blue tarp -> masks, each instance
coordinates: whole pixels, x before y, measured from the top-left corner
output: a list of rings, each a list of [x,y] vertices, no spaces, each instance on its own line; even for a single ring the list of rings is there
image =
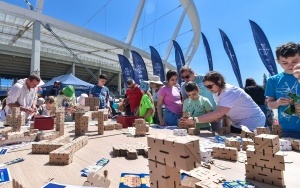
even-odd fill
[[[43,89],[46,96],[48,92],[49,93],[53,86],[55,81],[60,81],[61,83],[61,89],[66,86],[69,85],[75,86],[74,87],[76,92],[75,95],[78,96],[82,93],[88,93],[89,89],[94,86],[94,85],[84,81],[76,77],[71,73],[68,74],[59,76],[52,79],[40,87],[44,88]]]

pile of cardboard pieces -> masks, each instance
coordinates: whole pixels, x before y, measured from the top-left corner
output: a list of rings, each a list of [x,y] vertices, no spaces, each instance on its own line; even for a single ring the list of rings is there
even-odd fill
[[[115,145],[111,148],[113,148],[113,153],[112,151],[113,156],[118,157],[126,157],[129,159],[137,159],[138,157],[138,155],[146,155],[144,156],[148,157],[148,149],[146,145],[142,143],[138,143],[134,144],[127,144]]]
[[[19,143],[27,141],[32,141],[36,140],[38,134],[38,130],[34,129],[26,131],[21,131],[21,126],[25,125],[25,114],[21,114],[20,107],[13,107],[12,110],[12,114],[6,115],[6,120],[7,124],[11,127],[6,127],[1,131],[2,137],[1,139],[0,137],[0,146],[8,144],[12,144]]]
[[[221,186],[224,177],[219,175],[214,172],[201,167],[196,168],[200,163],[201,165],[200,154],[199,139],[186,136],[186,137],[161,134],[159,135],[154,135],[148,136],[148,158],[150,174],[150,181],[151,187],[172,187],[176,188],[183,187],[214,187]],[[186,177],[182,182],[181,177],[181,171],[187,174],[192,177]]]
[[[282,137],[282,127],[278,124],[274,124],[273,123],[272,128],[271,134],[275,135],[279,135],[277,136]]]
[[[254,147],[249,145],[246,152],[247,156],[247,163],[245,164],[246,172],[246,178],[278,186],[284,186],[284,180],[283,171],[285,170],[284,155],[280,150],[279,138],[277,135],[263,134],[254,137]]]
[[[93,119],[97,119],[98,121],[98,133],[99,135],[103,135],[104,133],[104,131],[114,130],[118,130],[123,128],[124,127],[120,124],[115,122],[111,122],[109,118],[108,120],[108,110],[106,109],[100,109],[102,110],[95,111],[91,113],[91,118]]]
[[[213,152],[212,150],[213,156],[213,158],[226,159],[226,160],[237,161],[238,157],[238,149],[235,147],[228,147],[220,146],[217,146],[213,147]]]
[[[137,119],[135,119],[133,125],[133,127],[128,127],[128,131],[131,135],[136,136],[145,136],[148,131],[149,133],[149,126],[145,120],[141,118]]]
[[[71,163],[72,163],[74,153],[80,149],[88,143],[88,137],[86,136],[80,136],[74,140],[54,150],[49,153],[49,164],[63,165],[67,165]]]
[[[39,133],[37,137],[37,141],[42,140],[52,140],[59,137],[64,135],[64,125],[65,111],[63,107],[56,107],[58,108],[54,108],[55,118],[55,131],[43,131],[39,132]]]
[[[90,108],[90,110],[95,110],[95,106],[99,106],[100,104],[100,98],[98,97],[86,97],[85,100],[85,106],[89,106]]]
[[[12,110],[12,114],[10,114],[6,115],[6,124],[10,126],[11,128],[12,126],[12,131],[15,132],[20,131],[21,127],[25,125],[25,121],[26,117],[25,113],[23,114],[21,114],[20,107],[13,107]]]
[[[91,119],[91,118],[89,113],[81,112],[75,112],[75,136],[80,136],[85,135],[85,134],[88,130],[89,123]]]

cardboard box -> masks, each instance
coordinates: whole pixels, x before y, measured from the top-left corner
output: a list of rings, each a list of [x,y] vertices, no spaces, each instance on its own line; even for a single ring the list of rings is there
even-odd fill
[[[257,135],[264,134],[270,134],[270,129],[267,127],[258,127],[256,128],[257,132]]]
[[[254,147],[254,143],[252,139],[248,138],[242,138],[242,150],[245,151],[247,150],[247,146],[249,145],[253,145]]]
[[[237,148],[231,147],[213,147],[213,151],[212,151],[214,159],[215,158],[225,159],[228,160],[237,161],[238,157],[238,152]]]
[[[229,147],[233,147],[237,148],[238,151],[240,151],[240,143],[237,138],[230,137],[232,138],[225,138],[225,146]]]
[[[244,126],[242,126],[241,137],[244,138],[252,138],[250,139],[254,140],[255,134],[246,127]]]
[[[292,149],[298,151],[300,151],[300,140],[293,140],[292,143]]]
[[[270,184],[283,187],[285,185],[284,182],[284,178],[283,171],[266,168],[250,165],[246,163],[245,165],[246,171],[246,178],[251,179],[257,181],[259,181]]]
[[[188,130],[188,134],[191,135],[199,135],[200,133],[200,129],[198,128],[189,128]]]
[[[283,151],[291,151],[292,149],[292,145],[290,140],[280,139],[279,138],[280,144],[280,150]]]
[[[255,136],[254,140],[255,146],[254,144],[256,152],[261,152],[265,153],[274,154],[280,150],[279,137],[276,135],[264,134],[260,134],[262,135]]]
[[[173,135],[178,136],[186,136],[187,134],[187,130],[185,129],[173,129]]]
[[[34,129],[43,130],[53,130],[54,128],[54,118],[51,117],[37,116],[35,117],[34,118]]]
[[[253,165],[262,167],[267,168],[278,170],[285,170],[284,156],[283,152],[280,151],[274,154],[262,153],[263,152],[254,151],[256,150],[252,147],[248,147],[246,152],[247,156],[247,162],[249,165]]]

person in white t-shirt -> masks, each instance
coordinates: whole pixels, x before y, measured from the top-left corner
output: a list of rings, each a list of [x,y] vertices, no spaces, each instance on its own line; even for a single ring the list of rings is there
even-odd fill
[[[246,126],[252,131],[258,127],[261,127],[265,125],[266,118],[264,114],[259,107],[246,92],[242,89],[232,85],[226,84],[223,76],[219,72],[211,71],[204,76],[203,80],[205,87],[209,89],[214,95],[217,105],[216,110],[207,114],[199,116],[194,120],[197,122],[210,122],[221,118],[226,115],[232,121],[231,130],[232,133],[241,133],[241,127]],[[183,123],[191,124],[193,120],[189,119],[190,120],[183,120]]]

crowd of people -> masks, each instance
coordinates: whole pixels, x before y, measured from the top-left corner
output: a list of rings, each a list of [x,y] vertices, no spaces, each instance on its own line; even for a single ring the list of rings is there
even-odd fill
[[[152,124],[158,124],[162,126],[177,126],[179,122],[186,125],[195,124],[198,128],[210,130],[214,132],[218,132],[224,123],[230,124],[232,133],[241,133],[243,125],[252,131],[258,127],[267,126],[266,117],[271,110],[269,109],[278,109],[278,119],[283,131],[283,136],[288,137],[300,138],[300,96],[297,96],[300,92],[299,82],[300,78],[300,44],[291,42],[277,47],[276,52],[276,59],[279,65],[283,68],[284,72],[280,73],[269,78],[266,85],[266,90],[262,87],[256,84],[255,80],[251,78],[246,79],[246,83],[245,88],[240,88],[226,83],[224,76],[220,73],[215,71],[211,71],[204,75],[196,74],[189,66],[183,66],[178,73],[174,70],[169,70],[166,74],[166,80],[163,84],[157,76],[153,76],[150,80],[142,81],[139,86],[132,78],[126,81],[126,93],[119,109],[122,109],[126,115],[134,115],[143,117],[146,121]],[[10,115],[12,107],[19,107],[29,117],[36,114],[45,115],[51,115],[52,107],[64,107],[67,115],[75,112],[78,105],[84,105],[84,98],[89,97],[99,97],[100,101],[99,105],[95,106],[93,110],[104,109],[106,108],[111,109],[111,104],[109,98],[109,90],[105,85],[108,78],[103,74],[99,76],[98,83],[90,90],[89,95],[84,93],[78,98],[75,97],[75,90],[73,86],[69,85],[62,88],[60,82],[56,81],[48,97],[44,99],[39,95],[41,91],[37,87],[40,81],[39,74],[31,74],[28,78],[19,80],[13,86],[8,93],[5,103],[5,113]],[[179,87],[178,80],[179,76],[183,79],[183,84]],[[183,113],[190,113],[190,118],[182,118]]]

